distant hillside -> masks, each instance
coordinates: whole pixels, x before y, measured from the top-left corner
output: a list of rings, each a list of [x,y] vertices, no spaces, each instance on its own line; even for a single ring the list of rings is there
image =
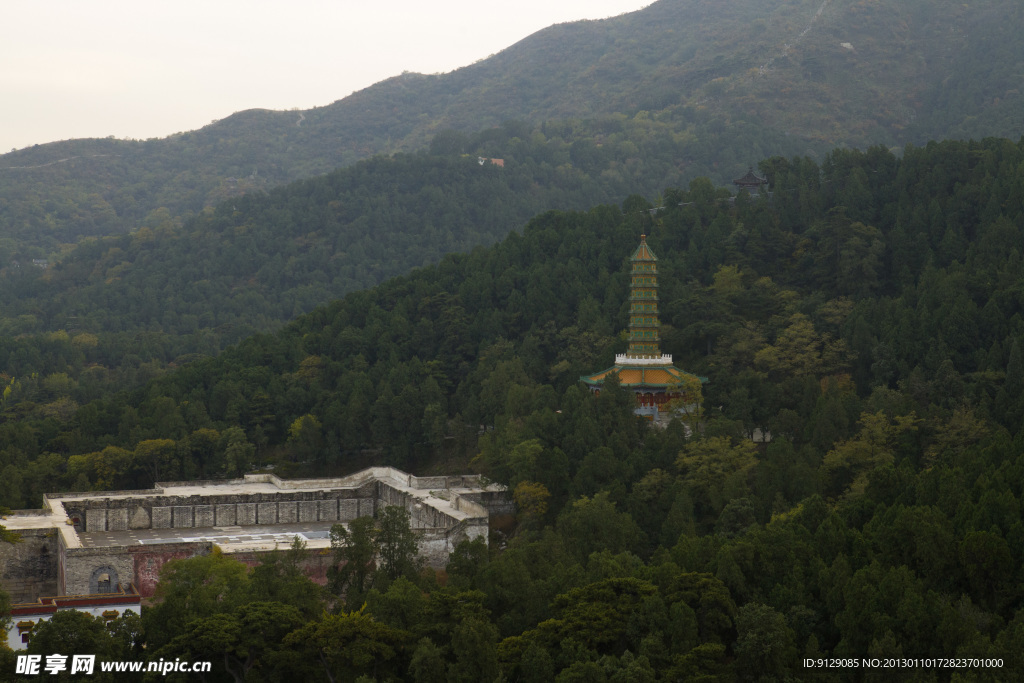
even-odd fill
[[[1023,64],[1024,8],[1018,3],[987,0],[966,4],[949,0],[736,0],[725,4],[708,0],[662,0],[643,10],[607,20],[578,22],[550,27],[474,65],[443,75],[401,74],[325,107],[289,112],[254,110],[235,114],[200,130],[151,141],[77,140],[41,145],[0,156],[0,266],[15,258],[41,257],[85,236],[111,234],[196,211],[220,199],[314,175],[374,154],[423,148],[438,132],[451,129],[472,133],[514,118],[526,122],[528,131],[546,123],[568,142],[603,143],[604,130],[638,118],[658,122],[679,144],[678,166],[687,178],[705,175],[722,182],[762,156],[799,153],[817,156],[834,146],[899,145],[947,137],[1021,136],[1024,132]],[[643,130],[634,130],[637,145],[644,144]]]
[[[367,450],[392,463],[423,468],[458,442],[469,452],[482,423],[513,431],[522,426],[501,414],[525,415],[577,389],[579,375],[611,363],[628,320],[628,255],[643,231],[659,257],[661,338],[679,366],[709,377],[707,401],[748,435],[759,429],[813,448],[818,460],[838,442],[853,437],[859,413],[894,409],[943,422],[967,405],[996,428],[1018,433],[1024,409],[1020,348],[1024,343],[1024,281],[1020,247],[1024,231],[1024,143],[993,139],[978,143],[949,142],[910,149],[901,159],[878,146],[865,153],[837,149],[819,166],[807,159],[769,159],[760,167],[773,180],[774,199],[729,202],[705,179],[666,194],[662,212],[639,197],[584,213],[546,212],[493,247],[476,249],[332,302],[270,334],[255,335],[213,358],[181,357],[161,380],[144,382],[161,372],[159,351],[173,333],[194,335],[213,349],[236,325],[287,315],[342,281],[342,254],[330,251],[331,240],[354,243],[368,267],[388,268],[390,258],[424,250],[414,234],[400,239],[378,229],[416,210],[437,217],[455,209],[444,205],[435,186],[410,187],[401,204],[379,205],[368,222],[345,223],[345,210],[378,198],[349,192],[349,202],[332,204],[357,170],[367,178],[396,163],[417,177],[464,178],[465,199],[492,194],[493,202],[463,201],[451,221],[467,231],[506,197],[496,169],[416,154],[361,165],[206,213],[186,230],[107,239],[92,246],[100,258],[70,262],[51,276],[59,288],[52,308],[81,316],[67,332],[0,336],[3,389],[0,407],[0,466],[23,470],[25,498],[79,484],[67,457],[116,447],[129,454],[147,439],[174,439],[176,478],[196,477],[204,466],[185,444],[195,430],[232,431],[296,467],[309,456],[320,466],[343,464]],[[127,467],[88,475],[113,489],[152,483]],[[838,495],[851,480],[839,471],[817,481],[804,473],[807,490]],[[293,425],[307,414],[315,417],[318,444],[304,455]],[[593,452],[578,431],[573,462]],[[45,313],[51,290],[31,304]],[[280,225],[293,226],[285,240],[270,231]],[[89,333],[119,323],[122,333]]]
[[[610,139],[604,149],[575,154],[592,172],[571,168],[572,147],[561,142],[537,140],[513,143],[515,128],[488,130],[487,139],[447,137],[453,145],[514,147],[516,155],[497,163],[465,154],[399,154],[365,160],[322,176],[226,200],[177,226],[166,214],[134,233],[82,240],[65,258],[43,270],[28,264],[0,268],[0,337],[59,331],[132,337],[144,330],[169,350],[160,353],[151,340],[142,356],[169,360],[186,353],[213,352],[250,334],[268,331],[333,299],[440,260],[445,255],[496,242],[550,205],[584,208],[612,196],[625,196],[657,183],[676,184],[680,179],[666,159],[652,158],[630,173],[617,172],[619,145]]]

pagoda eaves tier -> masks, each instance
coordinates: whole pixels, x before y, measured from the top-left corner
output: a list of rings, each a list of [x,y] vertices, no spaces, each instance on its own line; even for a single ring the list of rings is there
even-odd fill
[[[705,380],[672,365],[672,355],[660,353],[657,283],[657,259],[642,234],[640,244],[631,257],[631,277],[629,343],[627,354],[617,354],[614,366],[595,374],[581,377],[582,382],[598,393],[605,380],[612,374],[617,375],[620,385],[634,392],[638,398],[637,414],[653,420],[659,419],[659,408],[675,399],[687,399],[686,394]]]

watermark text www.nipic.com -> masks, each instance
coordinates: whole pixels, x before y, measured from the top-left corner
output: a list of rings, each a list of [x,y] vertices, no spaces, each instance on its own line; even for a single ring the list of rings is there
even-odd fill
[[[52,655],[17,655],[15,674],[28,675],[55,675],[66,671],[71,674],[79,674],[92,675],[96,670],[96,655],[65,655],[56,654]],[[185,662],[178,659],[173,661],[161,659],[153,662],[132,662],[124,661],[100,662],[98,667],[101,672],[111,672],[136,673],[149,672],[164,675],[171,673],[206,673],[211,671],[211,662]]]

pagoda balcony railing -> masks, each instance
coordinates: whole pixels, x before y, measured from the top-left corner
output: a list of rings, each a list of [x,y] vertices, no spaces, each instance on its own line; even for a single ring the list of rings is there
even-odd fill
[[[616,354],[615,361],[615,365],[672,365],[672,354],[650,355],[642,355]]]
[[[630,301],[657,301],[659,300],[657,295],[649,296],[638,296],[634,294],[630,294]]]

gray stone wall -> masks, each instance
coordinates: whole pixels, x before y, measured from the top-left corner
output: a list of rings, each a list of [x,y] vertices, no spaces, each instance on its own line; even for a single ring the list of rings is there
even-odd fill
[[[154,506],[151,511],[152,519],[152,528],[157,529],[163,529],[172,528],[172,508],[168,506]]]
[[[298,522],[304,522],[319,521],[318,514],[317,501],[300,501],[298,504]],[[325,521],[334,521],[333,519]]]
[[[155,495],[151,497],[109,498],[94,495],[84,500],[53,500],[54,504],[62,503],[78,531],[89,532],[119,531],[129,529],[175,529],[274,524],[314,521],[350,521],[359,516],[374,514],[379,486],[374,480],[353,488],[316,491],[284,491],[276,493],[233,494],[181,496]]]
[[[377,501],[378,509],[387,506],[402,506],[409,512],[411,527],[417,531],[419,553],[428,566],[442,568],[447,564],[450,554],[460,542],[477,538],[487,539],[489,530],[488,509],[482,505],[482,501],[470,495],[458,494],[450,490],[439,490],[424,500],[381,481]],[[460,519],[429,503],[433,499],[439,503],[443,500],[464,514],[469,515]],[[500,494],[487,501],[498,507],[505,505]],[[430,483],[449,483],[438,481]]]
[[[174,506],[171,508],[172,512],[172,522],[173,528],[194,528],[194,506],[183,505],[181,506]]]
[[[59,548],[57,531],[52,529],[32,529],[18,532],[23,542],[14,544],[0,542],[0,584],[9,595],[13,603],[34,601],[39,597],[59,594],[58,569]]]
[[[104,508],[99,509],[89,509],[85,510],[86,523],[85,530],[88,532],[102,532],[107,530],[106,523],[107,510]]]
[[[214,506],[210,505],[202,505],[194,507],[194,523],[195,527],[200,528],[212,527],[215,526]]]
[[[278,524],[277,513],[277,502],[257,503],[257,516],[256,520],[258,524],[264,525],[269,524]]]
[[[516,510],[514,501],[508,491],[479,491],[481,492],[464,493],[460,494],[461,497],[477,503],[483,506],[491,514],[515,514]]]
[[[340,501],[336,500],[325,500],[317,502],[319,519],[321,521],[338,521],[339,517],[339,505]]]
[[[236,512],[237,525],[244,526],[248,526],[255,525],[257,520],[256,513],[256,503],[238,503],[236,506],[237,514]]]
[[[134,580],[134,563],[126,548],[120,547],[109,547],[107,548],[74,548],[65,550],[64,580],[66,593],[70,595],[83,595],[97,592],[99,589],[98,582],[105,575],[115,589],[118,583],[126,585]]]
[[[464,475],[446,476],[418,477],[410,475],[408,485],[413,488],[422,489],[478,488],[484,487],[481,475]]]
[[[128,510],[129,518],[129,529],[139,529],[152,528],[151,510],[141,506],[136,506]]]
[[[283,524],[290,523],[294,523],[298,521],[297,508],[298,502],[290,501],[286,502],[277,502],[277,523]]]
[[[107,531],[126,531],[129,527],[129,517],[127,508],[120,508],[107,511]]]
[[[379,507],[390,506],[404,507],[410,513],[410,524],[413,529],[436,528],[446,528],[454,526],[458,520],[438,509],[403,491],[381,483],[378,501]]]
[[[425,529],[418,532],[419,537],[418,546],[420,556],[428,566],[435,568],[443,568],[447,565],[450,555],[461,541],[483,537],[486,541],[488,534],[488,524],[484,523],[462,523],[447,529]]]
[[[235,504],[222,504],[218,505],[214,505],[215,511],[215,521],[214,526],[236,526],[237,517]]]
[[[449,478],[444,476],[424,477],[413,477],[410,477],[410,487],[422,489],[437,489],[452,488],[449,484]]]

